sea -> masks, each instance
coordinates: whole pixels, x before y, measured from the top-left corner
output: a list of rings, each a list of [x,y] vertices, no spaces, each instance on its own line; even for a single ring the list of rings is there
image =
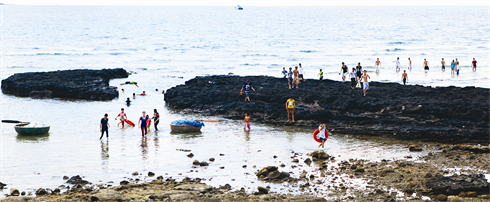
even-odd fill
[[[271,184],[258,181],[254,173],[264,166],[285,164],[284,170],[296,177],[304,170],[313,173],[319,172],[317,167],[290,162],[293,157],[303,161],[308,153],[319,149],[311,136],[313,129],[274,126],[254,123],[252,115],[252,129],[245,132],[241,121],[180,112],[165,106],[162,92],[197,76],[214,75],[262,75],[281,77],[282,68],[293,68],[301,63],[306,79],[318,79],[320,68],[324,73],[324,78],[342,82],[339,72],[343,61],[350,69],[360,63],[370,76],[371,81],[401,83],[401,72],[407,70],[408,84],[435,87],[454,86],[490,88],[489,50],[490,17],[488,6],[428,6],[260,7],[246,7],[240,11],[232,7],[162,6],[32,6],[4,5],[0,7],[1,26],[0,35],[1,41],[0,76],[3,80],[16,73],[80,69],[123,68],[132,73],[128,79],[111,79],[111,85],[120,87],[120,98],[109,101],[97,101],[54,99],[34,99],[1,94],[1,118],[33,122],[52,126],[48,134],[39,136],[24,136],[16,134],[12,124],[1,123],[0,182],[7,184],[1,195],[9,194],[10,187],[32,193],[38,188],[54,189],[60,185],[70,186],[62,177],[78,175],[95,184],[118,185],[121,180],[138,181],[150,181],[155,179],[146,175],[150,171],[167,178],[198,177],[211,186],[229,184],[235,189],[245,188],[250,194],[259,186],[271,186],[271,192],[301,194],[298,187],[285,184]],[[332,133],[323,149],[338,160],[363,159],[375,161],[410,157],[415,161],[432,149],[419,153],[409,152],[407,146],[411,142],[388,140]],[[115,119],[121,108],[125,108],[130,120],[137,122],[143,110],[150,113],[156,108],[161,116],[158,132],[152,127],[147,138],[142,138],[139,128],[121,127]],[[170,133],[170,122],[182,119],[220,121],[207,123],[200,133],[192,134]],[[99,122],[105,113],[109,113],[109,138],[104,137],[100,141]],[[451,74],[449,62],[457,58],[461,67],[459,75]],[[207,161],[210,157],[217,159],[206,167],[192,166],[192,160]],[[126,98],[145,91],[149,96],[132,98],[131,106],[124,105]],[[365,180],[352,181],[361,189],[369,189]],[[124,81],[137,81],[139,86],[119,86]],[[427,73],[422,67],[424,58],[428,61],[430,69]],[[470,66],[474,57],[479,62],[475,72]],[[382,62],[378,73],[374,70],[377,57]],[[401,71],[395,71],[395,61],[400,58]],[[441,70],[441,58],[447,62],[446,71]],[[328,188],[320,185],[321,189],[327,198]],[[231,87],[240,90],[242,82]],[[408,69],[408,57],[412,62],[412,69]],[[193,152],[194,158],[186,157]]]

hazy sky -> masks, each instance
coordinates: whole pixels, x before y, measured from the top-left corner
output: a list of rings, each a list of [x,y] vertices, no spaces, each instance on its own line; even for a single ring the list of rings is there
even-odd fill
[[[0,2],[7,4],[26,5],[179,5],[202,6],[234,6],[239,4],[245,7],[248,6],[357,6],[372,6],[415,5],[428,5],[432,6],[437,5],[479,5],[490,6],[490,0],[370,0],[291,0],[211,0],[0,0]]]

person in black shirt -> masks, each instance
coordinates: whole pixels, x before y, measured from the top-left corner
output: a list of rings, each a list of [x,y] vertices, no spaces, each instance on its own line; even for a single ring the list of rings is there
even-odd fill
[[[106,132],[106,136],[108,139],[108,127],[110,127],[109,123],[108,122],[108,115],[107,112],[101,120],[100,124],[100,128],[101,136],[99,139],[101,139],[103,136],[104,132]]]

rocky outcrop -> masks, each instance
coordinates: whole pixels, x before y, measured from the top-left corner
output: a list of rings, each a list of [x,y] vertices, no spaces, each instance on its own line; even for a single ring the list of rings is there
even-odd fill
[[[489,194],[489,190],[490,186],[483,174],[472,174],[468,175],[456,175],[445,177],[441,175],[437,175],[426,181],[426,186],[432,190],[432,194],[458,195],[462,192],[470,192],[472,191],[478,194]]]
[[[47,72],[41,72],[21,73],[15,74],[3,80],[1,88],[3,93],[25,97],[40,98],[61,98],[74,99],[97,100],[110,100],[118,97],[117,87],[113,87],[109,86],[109,80],[116,78],[127,78],[128,74],[124,69],[119,68],[117,69],[87,70],[70,70]]]
[[[449,143],[472,143],[489,144],[488,133],[490,97],[490,89],[470,87],[426,87],[418,85],[412,85],[406,86],[395,83],[387,83],[371,82],[367,96],[363,96],[362,89],[351,89],[350,84],[328,80],[321,81],[315,80],[309,80],[299,85],[300,89],[288,89],[286,79],[263,76],[205,76],[192,79],[181,85],[172,88],[166,91],[165,98],[167,105],[175,109],[183,110],[211,115],[220,115],[226,118],[243,119],[244,113],[251,113],[252,121],[277,125],[293,125],[311,127],[313,131],[320,122],[326,123],[328,129],[336,133],[354,134],[387,137],[399,139],[442,142]],[[289,96],[296,100],[295,117],[296,122],[287,122],[287,112],[285,108],[285,103]],[[250,81],[256,91],[250,91],[250,102],[244,101],[244,95],[239,95],[240,90],[245,81]]]

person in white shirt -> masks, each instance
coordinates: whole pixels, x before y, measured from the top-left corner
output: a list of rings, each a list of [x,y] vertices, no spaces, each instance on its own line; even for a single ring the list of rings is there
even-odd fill
[[[321,123],[319,127],[319,133],[317,134],[318,136],[318,138],[321,142],[319,146],[317,147],[321,147],[320,146],[323,148],[324,148],[324,144],[326,140],[327,136],[325,135],[327,134],[325,124],[323,123]]]
[[[396,71],[399,71],[401,69],[400,64],[399,58],[398,56],[396,62],[395,60],[396,64]]]
[[[356,85],[357,76],[356,69],[357,68],[352,68],[352,72],[350,73],[351,83],[351,88],[354,89]]]
[[[304,82],[305,82],[304,75],[304,70],[301,65],[301,63],[299,63],[299,79],[300,79]]]

